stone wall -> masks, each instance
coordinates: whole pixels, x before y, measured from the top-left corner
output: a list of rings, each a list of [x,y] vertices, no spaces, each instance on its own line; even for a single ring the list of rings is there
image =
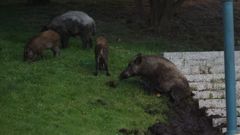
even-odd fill
[[[226,108],[225,99],[224,66],[224,54],[221,50],[217,52],[180,52],[164,53],[164,56],[177,65],[178,69],[179,69],[184,73],[188,80],[190,85],[192,88],[195,95],[194,98],[199,99],[199,107],[207,107],[207,115],[218,115],[222,117],[218,118],[213,118],[213,126],[216,126],[226,122]],[[240,125],[240,81],[240,51],[235,51],[236,78],[237,110],[238,120],[238,125]]]

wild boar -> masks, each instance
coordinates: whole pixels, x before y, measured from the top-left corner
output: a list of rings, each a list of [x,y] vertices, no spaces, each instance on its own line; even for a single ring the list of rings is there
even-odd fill
[[[62,48],[66,48],[68,46],[68,42],[70,37],[75,37],[80,36],[82,40],[83,46],[85,48],[92,48],[92,36],[94,36],[96,32],[96,25],[94,19],[89,16],[85,13],[81,11],[69,11],[65,13],[52,19],[48,25],[44,26],[44,29],[43,27],[42,31],[50,29],[57,31],[60,35],[61,36]]]
[[[133,60],[129,62],[128,66],[119,76],[120,80],[130,78],[128,77],[139,76],[143,80],[145,89],[149,90],[153,90],[154,92],[158,92],[161,94],[165,94],[170,97],[171,101],[179,101],[184,98],[191,96],[192,94],[190,90],[188,82],[184,75],[181,73],[173,63],[165,58],[160,56],[148,55],[145,56],[141,54],[138,54]]]
[[[35,61],[39,56],[42,57],[44,49],[51,49],[53,53],[54,56],[56,56],[60,54],[60,50],[59,48],[61,44],[60,37],[60,35],[56,32],[52,30],[49,30],[45,31],[36,36],[32,37],[30,40],[26,45],[24,49],[24,61],[28,60],[31,61]]]
[[[109,76],[110,76],[109,70],[108,67],[108,52],[109,52],[107,40],[104,36],[101,36],[96,39],[95,53],[96,69],[95,75],[98,75],[98,71],[101,70],[102,70],[106,71],[106,75]]]

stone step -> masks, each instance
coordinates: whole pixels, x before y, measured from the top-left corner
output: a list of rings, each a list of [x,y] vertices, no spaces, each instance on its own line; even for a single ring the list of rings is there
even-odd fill
[[[210,61],[211,60],[219,59],[219,58],[221,59],[222,58],[223,60],[224,56],[224,52],[222,51],[209,51],[207,52],[180,52],[182,53],[176,52],[170,52],[164,53],[164,55],[163,56],[169,59],[173,59],[173,60],[177,59],[194,60],[199,60],[206,59]],[[240,51],[235,51],[235,58],[239,58],[240,56]]]
[[[212,121],[214,127],[221,125],[221,124],[225,124],[226,122],[226,118],[213,118]],[[237,125],[240,126],[240,117],[237,117]]]
[[[212,83],[217,82],[224,82],[225,78],[225,75],[223,74],[195,74],[191,75],[185,75],[189,82],[212,82],[210,83],[214,82]],[[240,81],[240,73],[235,75],[236,79],[236,81]]]
[[[210,90],[214,91],[215,90],[225,90],[225,83],[223,82],[216,83],[204,82],[193,82],[189,83],[190,87],[194,90],[202,91],[205,90]]]
[[[190,82],[189,84],[192,89],[192,90],[203,91],[205,90],[212,91],[225,90],[225,83],[223,82],[209,83],[211,82]],[[236,81],[236,89],[240,90],[240,81]]]
[[[219,58],[209,59],[193,59],[183,58],[185,59],[177,58],[169,58],[171,59],[167,58],[171,61],[178,67],[182,67],[199,66],[224,66],[224,58],[222,57],[217,57]],[[238,57],[235,57],[235,65],[238,66],[240,65],[240,62]]]
[[[210,90],[198,91],[195,90],[191,92],[194,93],[194,99],[224,99],[226,97],[225,94],[225,90]],[[237,90],[236,93],[236,98],[240,98],[240,90],[239,88],[235,89]]]
[[[194,52],[170,53],[164,53],[164,57],[168,58],[171,61],[185,74],[209,74],[224,73],[224,56],[222,51],[218,52]],[[236,51],[235,56],[236,73],[240,73],[240,61],[239,59],[240,55],[240,51]]]
[[[222,129],[222,133],[225,133],[227,132],[227,128],[225,127],[223,128]],[[237,126],[237,129],[240,129],[240,126]],[[240,135],[239,132],[235,135]],[[224,135],[225,135],[226,134],[224,134]]]
[[[191,91],[195,94],[194,97],[196,99],[220,99],[225,98],[225,91],[223,90],[210,91],[212,90],[208,91]]]
[[[182,53],[176,52],[170,52],[164,53],[164,57],[166,57],[170,59],[173,58],[177,58],[181,59],[185,58],[192,59],[207,59],[220,57],[224,57],[224,55],[223,51],[215,51],[213,52],[180,52]]]
[[[209,82],[213,83],[218,82],[224,82],[224,78],[225,78],[224,74],[197,74],[195,75],[186,75],[187,80],[190,82]]]
[[[225,108],[226,106],[225,99],[200,99],[199,102],[199,106],[200,108],[204,107],[209,108]],[[237,107],[240,107],[240,99],[237,99],[237,101],[236,104],[237,102]]]
[[[208,82],[212,83],[223,82],[225,81],[225,75],[223,74],[194,74],[192,75],[185,75],[188,80],[190,83],[193,82]],[[236,80],[239,81],[240,81],[240,74],[236,74]]]
[[[206,112],[208,116],[214,115],[218,115],[222,117],[226,117],[226,108],[209,108],[211,109],[207,109]],[[240,116],[240,107],[238,107],[237,110],[237,116]]]
[[[195,74],[224,74],[224,66],[223,64],[219,65],[206,65],[196,64],[194,65],[189,65],[181,66],[177,66],[177,67],[182,73],[186,75]],[[239,75],[240,71],[240,66],[235,66],[235,70],[237,74],[238,73]]]

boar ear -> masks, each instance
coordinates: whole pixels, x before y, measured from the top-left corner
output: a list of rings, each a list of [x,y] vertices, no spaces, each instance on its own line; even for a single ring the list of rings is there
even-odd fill
[[[140,54],[138,54],[134,62],[136,64],[141,64],[142,60],[142,55]]]

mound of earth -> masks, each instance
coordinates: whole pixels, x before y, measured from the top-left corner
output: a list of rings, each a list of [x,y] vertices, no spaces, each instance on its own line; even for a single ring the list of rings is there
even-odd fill
[[[213,127],[211,117],[206,116],[205,110],[204,108],[200,109],[199,108],[197,100],[191,99],[193,98],[188,98],[177,104],[171,103],[169,105],[170,110],[172,110],[168,114],[168,119],[169,119],[168,123],[159,123],[161,122],[156,123],[149,127],[147,131],[143,131],[139,129],[129,129],[123,128],[118,131],[124,135],[224,135],[221,131],[221,126],[217,127]]]
[[[170,122],[166,124],[162,123],[157,123],[148,128],[148,130],[147,135],[222,135],[221,128],[219,127],[213,127],[212,124],[211,118],[206,115],[205,110],[204,108],[200,109],[199,108],[198,103],[197,101],[192,99],[193,98],[190,98],[178,104],[173,104],[169,105],[172,111],[173,112],[168,115],[169,121]]]

